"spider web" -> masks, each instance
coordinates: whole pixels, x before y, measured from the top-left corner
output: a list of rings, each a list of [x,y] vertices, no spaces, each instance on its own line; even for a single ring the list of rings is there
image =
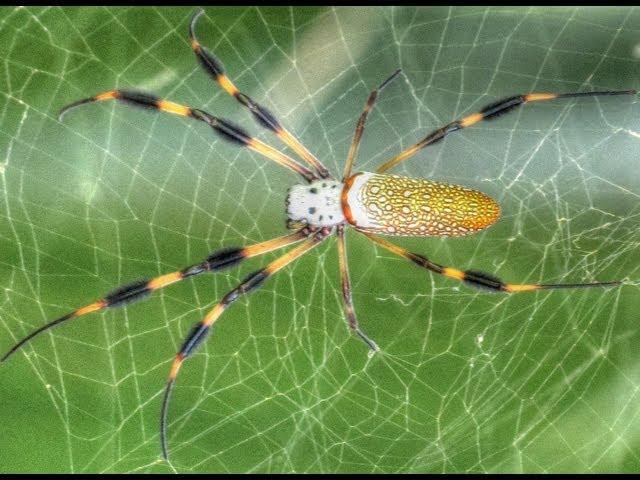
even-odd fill
[[[453,135],[402,165],[395,173],[432,178],[479,188],[499,200],[504,210],[501,222],[481,234],[461,239],[398,239],[398,243],[447,265],[484,270],[512,282],[564,282],[628,279],[624,287],[610,290],[544,292],[509,296],[478,292],[444,278],[435,278],[348,232],[348,244],[355,303],[362,326],[383,349],[373,357],[347,332],[341,311],[336,251],[333,239],[279,274],[228,311],[205,346],[182,369],[170,409],[171,466],[159,460],[158,419],[162,391],[171,360],[187,332],[221,296],[247,274],[278,255],[274,253],[222,274],[201,277],[164,289],[145,302],[83,318],[39,338],[1,369],[1,471],[144,472],[173,470],[187,472],[404,472],[639,471],[640,463],[640,367],[638,317],[640,103],[632,96],[537,104]],[[111,104],[88,106],[57,123],[56,112],[62,104],[114,87],[142,88],[232,119],[275,146],[282,146],[199,70],[187,44],[186,31],[192,9],[110,8],[5,8],[0,11],[0,48],[3,70],[0,80],[0,343],[3,349],[46,321],[96,299],[117,285],[194,264],[216,248],[255,243],[284,233],[284,191],[298,179],[256,155],[219,141],[204,125]],[[200,39],[224,61],[231,76],[244,91],[271,109],[336,173],[340,173],[356,121],[369,90],[399,66],[405,73],[385,90],[369,122],[356,166],[369,171],[432,129],[503,97],[524,92],[637,88],[640,71],[640,12],[635,9],[459,8],[208,9],[198,28]]]

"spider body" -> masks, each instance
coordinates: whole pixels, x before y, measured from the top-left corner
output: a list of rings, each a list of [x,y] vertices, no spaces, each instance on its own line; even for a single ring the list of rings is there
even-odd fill
[[[297,244],[287,252],[251,274],[219,300],[203,318],[192,327],[174,358],[165,387],[160,414],[160,440],[163,457],[168,458],[167,417],[170,396],[181,366],[205,340],[215,323],[236,300],[259,287],[273,275],[320,244],[331,235],[336,235],[343,306],[349,329],[373,351],[378,351],[378,346],[359,327],[352,298],[346,251],[345,229],[350,226],[379,246],[432,273],[492,292],[514,293],[548,289],[606,287],[621,285],[619,281],[583,283],[547,283],[517,284],[507,283],[492,275],[474,270],[463,270],[439,264],[420,254],[411,252],[377,235],[420,236],[462,236],[485,229],[499,218],[500,208],[496,202],[482,192],[455,185],[383,173],[448,135],[485,120],[490,120],[527,103],[574,97],[635,94],[635,90],[568,93],[533,93],[509,97],[435,130],[379,167],[375,172],[351,173],[368,116],[381,90],[400,74],[398,69],[370,94],[358,120],[341,181],[335,180],[327,168],[265,108],[240,91],[226,75],[222,64],[198,42],[194,30],[201,11],[192,18],[189,29],[190,45],[204,71],[254,116],[258,124],[272,132],[309,166],[304,165],[266,143],[255,138],[239,126],[201,110],[169,101],[150,93],[130,90],[109,90],[72,103],[62,109],[60,117],[72,108],[91,103],[114,100],[149,110],[160,111],[192,119],[208,126],[222,139],[253,151],[299,175],[307,183],[295,185],[289,189],[286,204],[289,227],[297,230],[280,237],[241,247],[226,247],[214,252],[198,263],[157,277],[139,280],[117,288],[101,298],[74,310],[34,330],[11,347],[0,359],[3,363],[24,345],[42,333],[65,322],[109,308],[122,306],[148,297],[151,293],[186,279],[236,266],[247,259]]]
[[[483,230],[497,221],[500,215],[500,208],[497,202],[482,192],[457,185],[403,176],[365,172],[359,172],[352,175],[343,183],[326,179],[316,180],[308,184],[296,184],[289,189],[286,199],[288,222],[289,226],[333,227],[346,223],[362,231],[397,236],[463,236]]]
[[[463,236],[483,230],[497,221],[500,215],[500,207],[492,198],[479,191],[457,185],[410,177],[366,172],[362,172],[353,175],[346,181],[341,200],[345,217],[350,224],[362,231],[398,236]]]

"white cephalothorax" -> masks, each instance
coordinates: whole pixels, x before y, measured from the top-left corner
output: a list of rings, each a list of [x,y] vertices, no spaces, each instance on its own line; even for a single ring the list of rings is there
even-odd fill
[[[307,185],[296,184],[290,188],[286,200],[288,219],[295,221],[301,221],[311,225],[323,227],[333,226],[341,223],[345,220],[340,201],[343,184],[333,180],[317,180]]]

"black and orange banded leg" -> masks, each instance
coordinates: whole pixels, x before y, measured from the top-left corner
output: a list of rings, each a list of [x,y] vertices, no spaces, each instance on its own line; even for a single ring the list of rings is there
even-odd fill
[[[348,269],[348,265],[346,249],[346,243],[344,235],[344,226],[340,224],[337,228],[339,265],[341,278],[341,285],[344,309],[348,324],[350,330],[358,336],[373,352],[379,351],[378,345],[363,332],[359,326],[353,303],[350,278]]]
[[[201,322],[195,324],[184,341],[172,364],[166,385],[161,409],[160,422],[160,439],[163,457],[168,460],[168,450],[166,433],[167,417],[169,403],[174,384],[179,371],[184,361],[194,353],[207,337],[212,326],[229,306],[241,296],[247,294],[261,286],[266,280],[284,267],[320,244],[330,232],[325,228],[316,233],[305,242],[270,263],[265,267],[249,275],[235,288],[226,294],[206,315]]]
[[[490,120],[509,112],[518,107],[525,104],[536,102],[579,97],[609,96],[618,95],[635,95],[637,90],[626,90],[622,91],[601,91],[557,94],[553,93],[533,93],[513,96],[488,105],[478,112],[452,122],[432,132],[412,146],[406,149],[379,167],[376,171],[382,173],[396,166],[414,155],[424,148],[441,140],[450,133],[466,128],[484,120]]]
[[[37,329],[18,342],[6,353],[0,358],[0,362],[4,362],[24,345],[38,335],[64,322],[108,308],[118,307],[144,299],[153,292],[185,279],[207,272],[216,272],[236,265],[245,259],[264,254],[300,241],[308,237],[313,231],[308,228],[304,228],[288,235],[241,248],[225,248],[217,251],[208,256],[203,262],[177,271],[149,279],[143,279],[117,288],[101,299],[73,311]]]
[[[345,165],[342,182],[344,183],[351,175],[352,166],[356,158],[359,147],[364,131],[367,118],[374,105],[380,92],[394,79],[401,73],[401,69],[398,69],[392,74],[375,89],[371,91],[365,105],[357,124],[352,142],[350,147]]]
[[[110,90],[88,98],[82,99],[72,103],[62,108],[59,114],[59,121],[70,110],[82,105],[109,100],[115,100],[138,107],[165,112],[180,116],[192,118],[205,123],[224,139],[237,145],[243,146],[259,153],[273,161],[299,174],[309,182],[317,178],[313,172],[273,147],[251,136],[247,131],[227,120],[216,117],[202,110],[193,108],[162,99],[150,93],[133,90]]]
[[[195,28],[198,18],[204,13],[202,9],[193,16],[190,24],[189,35],[191,46],[198,60],[203,68],[220,86],[226,92],[233,97],[241,104],[248,109],[259,124],[271,131],[310,165],[316,170],[321,178],[330,178],[331,176],[328,170],[298,139],[282,126],[275,116],[264,107],[258,104],[247,95],[241,92],[228,77],[222,64],[215,56],[201,45],[195,36]]]
[[[443,266],[431,261],[426,257],[409,251],[382,238],[367,232],[358,230],[375,243],[381,246],[387,250],[412,262],[425,269],[452,279],[461,281],[472,287],[497,292],[513,293],[530,291],[560,289],[606,287],[612,287],[622,285],[620,281],[585,283],[539,284],[516,284],[506,283],[494,276],[486,273],[473,270],[463,271],[455,268]]]

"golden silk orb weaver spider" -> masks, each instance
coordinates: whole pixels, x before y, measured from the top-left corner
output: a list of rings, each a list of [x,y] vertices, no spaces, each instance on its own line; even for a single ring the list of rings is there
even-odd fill
[[[226,294],[189,332],[172,363],[165,388],[160,415],[160,441],[163,458],[168,459],[167,418],[170,397],[181,366],[203,343],[214,325],[234,301],[258,288],[271,276],[316,247],[331,235],[336,235],[344,310],[349,329],[375,353],[379,346],[360,329],[353,304],[344,233],[349,226],[379,246],[433,273],[463,282],[470,286],[497,292],[512,293],[547,289],[603,287],[620,285],[619,281],[589,283],[521,284],[507,283],[492,275],[474,270],[463,270],[439,264],[420,254],[409,251],[385,239],[379,235],[428,237],[464,236],[486,229],[500,218],[500,208],[497,202],[482,192],[461,186],[421,179],[393,175],[386,172],[412,157],[426,147],[444,139],[448,135],[485,120],[490,120],[530,103],[578,97],[636,94],[635,90],[570,93],[532,93],[512,96],[487,106],[478,112],[454,121],[430,133],[380,166],[375,172],[351,173],[368,116],[382,90],[402,72],[397,70],[370,93],[357,123],[341,180],[336,180],[318,159],[264,107],[239,90],[226,74],[221,62],[200,44],[195,35],[196,22],[203,12],[198,11],[189,24],[190,45],[202,68],[225,91],[251,112],[256,121],[275,135],[308,165],[302,164],[266,143],[257,139],[235,124],[199,109],[175,103],[141,91],[113,89],[72,103],[61,109],[60,118],[71,109],[86,104],[111,100],[193,119],[206,124],[223,139],[256,152],[302,177],[303,183],[292,186],[286,196],[287,225],[291,232],[278,238],[242,247],[220,249],[192,266],[154,278],[140,280],[117,288],[102,298],[75,310],[35,330],[10,348],[0,359],[2,363],[30,340],[53,327],[85,315],[143,299],[153,292],[185,279],[235,266],[244,260],[299,243],[289,251],[248,276],[235,288]]]

